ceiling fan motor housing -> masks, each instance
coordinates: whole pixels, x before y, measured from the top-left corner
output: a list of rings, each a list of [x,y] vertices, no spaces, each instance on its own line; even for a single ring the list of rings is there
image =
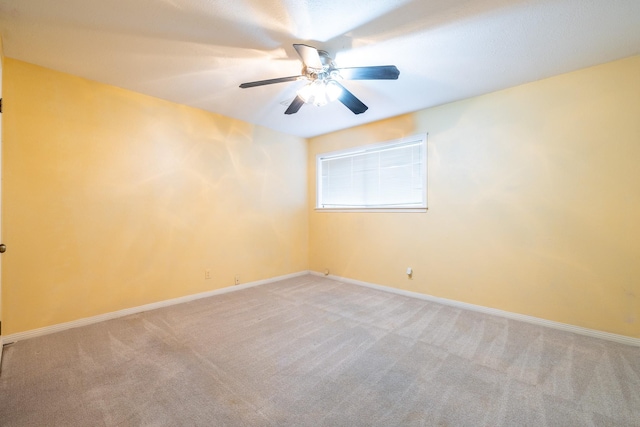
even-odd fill
[[[314,81],[318,79],[322,80],[326,80],[330,78],[339,78],[340,76],[335,64],[333,60],[326,51],[322,50],[318,50],[318,55],[323,68],[315,68],[309,65],[305,64],[303,65],[302,74],[306,76],[309,80]]]

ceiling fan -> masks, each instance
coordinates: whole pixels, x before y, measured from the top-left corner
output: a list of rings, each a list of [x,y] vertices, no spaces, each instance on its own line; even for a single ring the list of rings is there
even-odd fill
[[[293,44],[295,49],[301,58],[303,65],[301,75],[256,81],[241,84],[239,88],[247,88],[265,85],[301,80],[306,80],[310,82],[298,91],[296,97],[284,113],[289,115],[298,112],[303,104],[308,103],[320,106],[337,99],[355,114],[361,114],[369,108],[342,85],[338,80],[398,80],[399,72],[397,67],[393,65],[343,68],[337,68],[333,60],[326,51],[302,44]]]

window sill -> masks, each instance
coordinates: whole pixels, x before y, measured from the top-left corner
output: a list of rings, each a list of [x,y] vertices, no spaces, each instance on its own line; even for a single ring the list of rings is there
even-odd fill
[[[315,212],[337,212],[370,213],[426,213],[428,208],[314,208]]]

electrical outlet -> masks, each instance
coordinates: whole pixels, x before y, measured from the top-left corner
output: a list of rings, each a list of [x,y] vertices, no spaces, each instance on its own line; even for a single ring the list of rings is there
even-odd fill
[[[211,271],[208,269],[206,269],[204,275],[206,280],[207,279],[211,279]]]
[[[235,275],[234,281],[235,279],[235,285],[238,285],[240,282],[240,277],[239,275]]]

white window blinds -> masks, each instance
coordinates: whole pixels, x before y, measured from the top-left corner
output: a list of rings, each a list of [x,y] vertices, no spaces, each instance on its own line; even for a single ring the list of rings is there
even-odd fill
[[[426,135],[396,141],[317,155],[317,209],[347,209],[426,208]]]

